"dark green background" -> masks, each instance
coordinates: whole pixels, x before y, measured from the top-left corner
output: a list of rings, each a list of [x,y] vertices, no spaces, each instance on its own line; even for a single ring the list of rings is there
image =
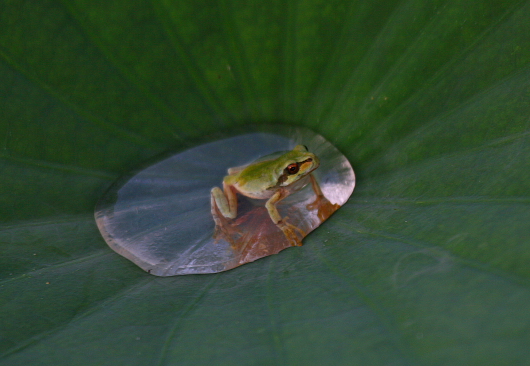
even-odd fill
[[[0,365],[530,365],[530,1],[408,0],[200,1],[4,0],[0,2]],[[221,274],[159,278],[149,275],[110,250],[100,236],[93,219],[93,207],[109,183],[141,162],[169,149],[179,150],[218,133],[262,122],[306,126],[326,137],[350,159],[358,176],[358,186],[349,202],[306,240],[304,245]]]

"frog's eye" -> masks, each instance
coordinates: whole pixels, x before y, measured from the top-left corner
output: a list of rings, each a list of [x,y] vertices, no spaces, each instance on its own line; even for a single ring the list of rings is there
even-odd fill
[[[288,165],[286,169],[287,173],[292,175],[298,173],[299,169],[299,165],[297,163],[293,163],[293,164]]]

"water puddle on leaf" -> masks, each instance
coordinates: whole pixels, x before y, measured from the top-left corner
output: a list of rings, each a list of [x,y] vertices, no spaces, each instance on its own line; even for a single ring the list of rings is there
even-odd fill
[[[274,132],[259,132],[244,134],[204,144],[173,155],[118,180],[98,202],[95,213],[96,222],[103,237],[111,248],[153,275],[164,276],[221,272],[278,252],[291,246],[301,245],[303,238],[315,229],[348,200],[355,186],[355,175],[347,158],[322,137],[306,129],[294,128],[285,129],[275,128]],[[239,174],[238,179],[224,180],[230,183],[238,182],[230,188],[237,196],[237,215],[233,218],[226,217],[227,207],[219,208],[211,192],[213,187],[223,188],[223,178],[228,175],[227,170],[235,167],[231,174]],[[280,200],[274,205],[265,205],[275,193]],[[302,157],[285,154],[293,149],[302,151]],[[306,148],[316,159],[307,158],[313,156],[305,153]],[[249,195],[266,197],[250,199]],[[256,165],[255,160],[268,162]],[[241,167],[253,166],[252,171]]]

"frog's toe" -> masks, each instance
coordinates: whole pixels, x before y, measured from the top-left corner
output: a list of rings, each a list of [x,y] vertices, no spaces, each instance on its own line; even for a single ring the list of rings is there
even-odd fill
[[[305,232],[299,228],[285,221],[285,219],[284,219],[277,224],[280,229],[281,229],[285,236],[293,246],[301,246],[303,245],[301,239],[305,238]]]

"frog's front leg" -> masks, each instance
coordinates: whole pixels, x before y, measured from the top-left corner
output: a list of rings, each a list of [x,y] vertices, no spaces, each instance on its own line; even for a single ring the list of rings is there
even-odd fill
[[[279,190],[266,202],[265,207],[267,208],[269,215],[271,219],[282,231],[288,240],[296,246],[302,246],[302,242],[298,237],[297,232],[302,238],[306,235],[302,230],[286,221],[287,217],[282,219],[277,209],[276,204],[287,196],[286,192]]]
[[[226,218],[232,219],[236,218],[237,214],[237,197],[231,185],[227,184],[223,181],[223,191],[217,187],[212,188],[211,193],[211,199],[212,213],[214,213],[214,204],[216,205],[222,215]]]

